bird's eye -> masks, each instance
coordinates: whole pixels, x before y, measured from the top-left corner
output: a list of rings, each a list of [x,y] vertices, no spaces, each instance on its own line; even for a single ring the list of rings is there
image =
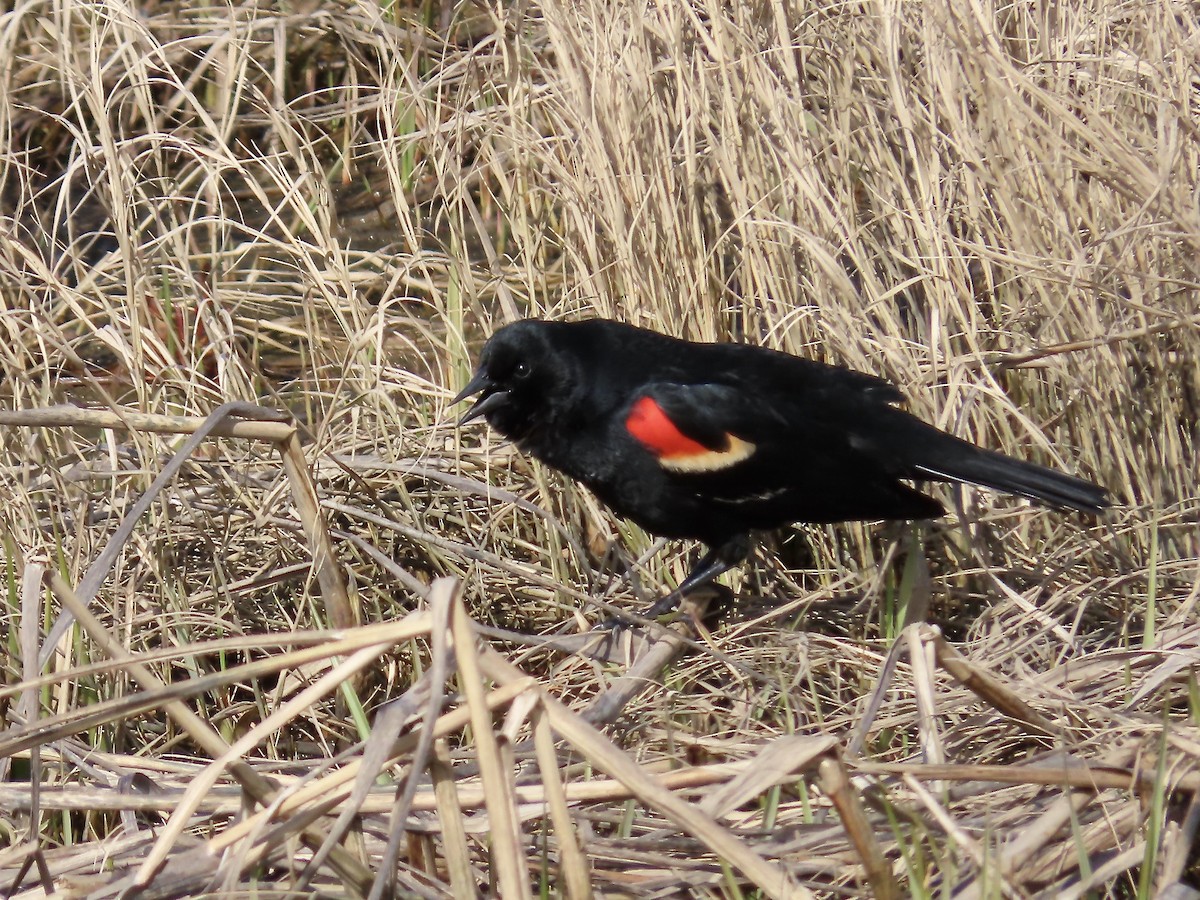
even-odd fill
[[[518,362],[514,367],[512,371],[512,376],[517,379],[522,379],[526,378],[530,375],[531,370],[528,364],[524,362]]]

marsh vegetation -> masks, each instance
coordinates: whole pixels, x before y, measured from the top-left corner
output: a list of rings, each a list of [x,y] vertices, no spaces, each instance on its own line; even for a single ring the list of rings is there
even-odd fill
[[[173,896],[272,891],[365,897],[377,872],[394,872],[398,895],[743,896],[1156,896],[1179,881],[1197,887],[1193,846],[1199,821],[1200,373],[1200,29],[1193,5],[1165,1],[989,4],[980,0],[868,3],[200,3],[29,0],[0,12],[0,531],[6,583],[0,689],[0,893]],[[599,602],[636,610],[686,573],[694,548],[658,545],[575,487],[476,429],[457,431],[447,401],[467,381],[473,352],[500,323],[527,316],[608,316],[694,339],[750,341],[876,373],[902,387],[912,412],[974,442],[1104,482],[1118,503],[1099,523],[975,491],[943,491],[951,516],[920,527],[801,527],[775,536],[730,580],[736,605],[715,627],[694,629],[657,684],[595,728],[586,713],[617,686],[627,661],[567,653],[537,637],[571,638],[606,615]],[[228,418],[188,447],[182,435],[234,400],[290,412],[296,424]],[[51,631],[72,601],[95,618]]]

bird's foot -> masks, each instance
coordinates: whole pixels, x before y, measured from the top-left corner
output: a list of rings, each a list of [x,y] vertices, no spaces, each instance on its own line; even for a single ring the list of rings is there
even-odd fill
[[[715,578],[742,562],[750,552],[751,543],[749,534],[742,534],[734,537],[706,552],[688,575],[677,588],[654,602],[639,618],[665,624],[670,622],[682,599],[693,591],[710,585]],[[594,630],[615,630],[627,627],[637,622],[616,617],[599,624]],[[730,596],[728,589],[718,589]]]
[[[620,615],[612,617],[596,625],[592,631],[616,631],[642,623],[649,620],[665,626],[674,620],[680,603],[687,592],[682,586],[660,598],[639,615],[626,617]]]
[[[664,626],[668,625],[677,620],[681,614],[695,616],[699,610],[706,625],[712,625],[732,606],[734,594],[730,588],[714,583],[707,583],[686,588],[681,587],[660,598],[639,615],[617,616],[608,619],[593,627],[592,632],[609,631],[618,632],[649,621]]]

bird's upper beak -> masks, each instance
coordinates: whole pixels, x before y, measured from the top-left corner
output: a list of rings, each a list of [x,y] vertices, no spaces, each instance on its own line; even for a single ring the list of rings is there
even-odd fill
[[[500,390],[493,380],[481,370],[476,372],[470,381],[451,401],[451,405],[457,404],[469,397],[479,393],[483,394],[459,421],[458,425],[463,425],[493,410],[505,405],[509,399],[509,392],[505,390]]]

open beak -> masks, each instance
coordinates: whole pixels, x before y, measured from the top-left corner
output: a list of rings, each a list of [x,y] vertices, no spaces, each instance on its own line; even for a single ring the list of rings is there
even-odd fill
[[[483,394],[459,421],[458,426],[464,425],[507,403],[509,399],[509,391],[499,390],[495,384],[483,371],[476,373],[468,383],[451,401],[451,405],[456,404],[475,394]]]

